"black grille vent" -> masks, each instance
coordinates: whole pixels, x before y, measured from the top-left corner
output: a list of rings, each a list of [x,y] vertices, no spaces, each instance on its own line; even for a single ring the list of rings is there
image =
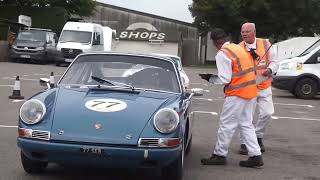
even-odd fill
[[[72,58],[72,59],[74,58],[83,52],[82,50],[78,49],[72,49],[66,48],[62,48],[61,51],[64,58]]]
[[[157,147],[159,146],[158,142],[159,144],[159,138],[140,138],[139,142],[139,146],[146,147]]]
[[[44,140],[49,140],[50,138],[50,133],[48,131],[44,131],[34,130],[32,132],[32,138]]]

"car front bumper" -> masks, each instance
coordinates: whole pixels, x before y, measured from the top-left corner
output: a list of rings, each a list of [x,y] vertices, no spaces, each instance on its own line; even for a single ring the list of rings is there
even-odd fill
[[[161,168],[170,164],[180,156],[182,145],[172,148],[143,148],[131,146],[121,146],[109,145],[111,146],[103,145],[89,145],[85,144],[83,145],[71,143],[55,142],[37,140],[22,138],[17,138],[17,144],[28,158],[35,160],[65,164],[78,165],[86,165],[104,167],[115,167],[122,168],[126,167],[139,168]],[[99,155],[80,152],[80,148],[89,148],[98,148],[104,150]]]
[[[288,90],[292,92],[294,91],[295,84],[297,79],[297,77],[293,76],[277,76],[273,78],[272,85],[273,87],[284,90]]]
[[[12,48],[11,50],[10,57],[13,59],[22,59],[31,60],[44,61],[48,61],[47,53],[43,50],[33,51],[23,51],[17,50]]]

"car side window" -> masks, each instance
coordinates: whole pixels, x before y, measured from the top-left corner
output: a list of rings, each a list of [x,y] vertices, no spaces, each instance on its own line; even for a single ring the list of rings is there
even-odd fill
[[[100,45],[100,33],[98,32],[94,32],[94,38],[93,45]]]
[[[305,63],[306,64],[315,64],[320,63],[320,50],[319,50],[311,56]]]

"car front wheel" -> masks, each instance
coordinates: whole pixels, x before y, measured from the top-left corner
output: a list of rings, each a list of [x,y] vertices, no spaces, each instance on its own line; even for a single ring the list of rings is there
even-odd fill
[[[316,95],[317,91],[317,82],[314,80],[310,78],[304,78],[300,80],[296,83],[295,90],[295,95],[300,98],[305,99],[310,99],[314,97]]]
[[[48,163],[48,162],[37,161],[29,159],[23,152],[20,152],[21,156],[21,160],[23,167],[26,172],[31,174],[34,173],[39,173],[43,171],[47,167]]]
[[[173,162],[168,166],[164,168],[163,167],[162,173],[163,179],[170,180],[181,180],[183,176],[183,172],[184,160],[185,151],[184,142],[182,142],[182,151],[180,152],[180,156]]]

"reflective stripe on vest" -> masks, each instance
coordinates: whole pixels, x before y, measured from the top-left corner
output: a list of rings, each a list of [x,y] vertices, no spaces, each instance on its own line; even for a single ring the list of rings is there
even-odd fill
[[[256,80],[250,80],[252,81],[245,82],[243,83],[230,86],[230,85],[225,87],[225,90],[233,90],[238,88],[245,87],[251,85],[256,84]]]
[[[232,72],[232,77],[235,77],[243,75],[250,73],[252,73],[254,70],[254,68],[249,68],[245,70],[242,69],[239,57],[232,51],[229,49],[225,47],[220,50],[224,51],[225,50],[230,53],[231,56],[236,59],[239,71],[240,72],[234,73],[236,72]],[[225,90],[231,90],[248,86],[256,83],[256,80],[253,80],[239,84],[233,85],[226,85]]]

